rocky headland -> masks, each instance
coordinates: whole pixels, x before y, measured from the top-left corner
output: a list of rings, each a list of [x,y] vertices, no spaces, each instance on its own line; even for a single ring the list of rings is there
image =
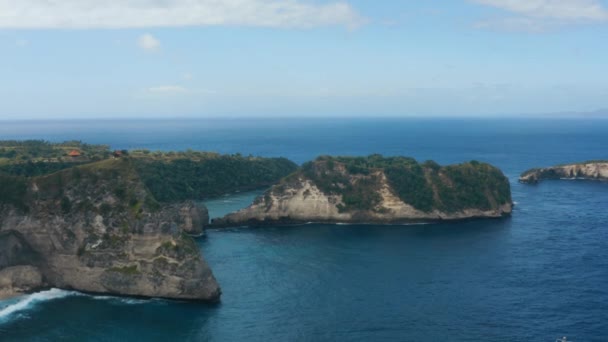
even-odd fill
[[[76,141],[55,144],[43,141],[0,141],[0,298],[51,287],[117,295],[212,301],[219,301],[221,290],[192,236],[202,236],[209,219],[206,208],[197,201],[231,192],[268,186],[295,170],[298,166],[285,158],[263,158],[195,151],[165,152],[141,150],[112,152],[107,146],[86,144]]]
[[[44,176],[29,178],[0,176],[3,194],[0,204],[0,295],[11,295],[51,287],[97,293],[211,301],[219,300],[221,291],[209,267],[203,259],[196,243],[187,233],[201,234],[208,219],[206,210],[189,201],[168,205],[158,203],[144,186],[128,159],[102,161],[72,168]]]
[[[603,181],[608,181],[608,161],[588,161],[590,162],[576,163],[544,168],[537,168],[526,171],[520,176],[519,181],[523,183],[534,184],[538,183],[544,180],[567,179],[577,179]]]
[[[472,162],[457,165],[441,166],[431,161],[421,164],[410,158],[396,157],[390,158],[374,155],[360,158],[324,156],[306,164],[299,170],[279,182],[247,208],[213,221],[212,226],[219,227],[274,224],[278,223],[291,224],[312,222],[327,223],[402,223],[459,220],[475,218],[497,218],[509,215],[513,209],[509,181],[500,170],[488,164]]]

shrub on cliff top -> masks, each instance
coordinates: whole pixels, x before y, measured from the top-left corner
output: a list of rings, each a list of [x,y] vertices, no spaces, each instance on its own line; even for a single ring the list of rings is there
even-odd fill
[[[134,160],[137,170],[147,187],[159,202],[168,202],[192,199],[204,199],[218,196],[228,193],[241,190],[250,190],[271,185],[296,170],[298,165],[284,158],[263,158],[245,157],[238,155],[227,155],[204,158],[199,160],[183,159],[177,159],[168,161],[139,158]]]

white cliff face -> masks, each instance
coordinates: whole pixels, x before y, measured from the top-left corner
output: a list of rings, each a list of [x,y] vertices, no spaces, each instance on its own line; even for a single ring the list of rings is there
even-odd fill
[[[295,220],[304,222],[315,221],[334,221],[349,220],[352,215],[345,213],[339,213],[337,205],[342,203],[340,196],[327,196],[310,181],[301,178],[297,184],[279,193],[272,191],[260,201],[247,208],[232,214],[235,219],[242,220],[277,221],[282,218],[289,217]]]
[[[535,169],[524,173],[520,178],[520,182],[527,183],[536,183],[545,179],[578,179],[601,180],[608,180],[608,162],[591,162],[587,163],[565,165],[546,168]]]
[[[425,221],[455,220],[473,218],[498,218],[510,214],[512,210],[512,204],[510,203],[501,206],[495,210],[482,210],[474,208],[449,213],[436,210],[425,212],[417,209],[401,200],[395,193],[383,172],[377,172],[373,175],[379,179],[380,185],[378,192],[381,198],[380,202],[373,210],[340,212],[339,206],[344,203],[340,195],[328,195],[323,192],[309,180],[302,177],[288,187],[283,185],[280,189],[275,187],[249,207],[227,216],[214,222],[215,226],[227,226],[283,222],[288,223],[324,222],[331,223],[401,223]]]

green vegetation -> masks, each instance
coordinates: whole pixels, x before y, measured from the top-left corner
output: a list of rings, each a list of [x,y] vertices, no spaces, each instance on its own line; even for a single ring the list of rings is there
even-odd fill
[[[410,164],[392,165],[384,171],[391,185],[401,199],[405,202],[420,210],[427,212],[432,211],[435,206],[434,194],[432,185],[428,182],[426,176],[427,172],[438,172],[432,168],[426,168],[416,162]]]
[[[91,145],[76,141],[53,143],[37,140],[22,141],[0,141],[0,202],[23,206],[28,183],[33,180],[41,190],[34,195],[39,199],[52,199],[57,201],[59,210],[66,214],[75,209],[93,210],[93,204],[88,200],[71,199],[66,191],[70,188],[91,191],[91,187],[102,186],[102,190],[110,192],[120,201],[118,205],[110,207],[107,203],[96,209],[105,215],[128,208],[133,216],[138,217],[145,209],[153,211],[160,209],[160,202],[206,199],[237,191],[243,191],[268,186],[297,169],[297,165],[284,158],[261,158],[239,155],[221,155],[216,153],[187,150],[182,152],[152,152],[147,150],[121,151],[120,158],[113,158],[108,146],[102,145]],[[141,180],[150,192],[145,197],[134,193],[131,185]],[[79,156],[69,156],[75,150]]]
[[[26,209],[25,201],[27,190],[27,179],[23,177],[9,176],[4,175],[0,174],[0,204],[9,204],[14,206],[20,209]]]
[[[31,177],[49,174],[78,165],[108,158],[110,155],[109,147],[104,145],[92,145],[83,143],[79,141],[71,141],[60,143],[52,143],[40,140],[28,140],[24,141],[0,141],[0,173],[20,176]],[[68,154],[73,151],[77,151],[81,156],[73,157]]]
[[[196,257],[199,255],[200,251],[196,242],[193,238],[184,232],[181,232],[175,236],[173,240],[165,241],[157,249],[155,254],[160,255],[168,256],[174,258],[181,259],[187,256],[192,256]]]
[[[121,273],[127,275],[136,275],[141,273],[138,269],[137,265],[132,265],[130,266],[116,267],[112,267],[108,269],[108,271]]]
[[[363,158],[321,157],[317,161],[305,163],[302,167],[302,171],[306,177],[312,180],[322,192],[329,194],[341,195],[344,205],[339,206],[340,211],[363,210],[373,209],[379,204],[381,200],[380,196],[377,192],[379,186],[378,177],[370,174],[372,170]],[[350,175],[359,175],[355,179],[351,179]]]
[[[437,188],[439,203],[437,203],[438,207],[449,212],[457,211],[469,208],[476,208],[486,210],[495,209],[500,206],[512,202],[510,187],[510,183],[500,170],[488,164],[472,161],[472,162],[444,167],[440,172],[433,174],[433,183]]]
[[[431,160],[421,164],[412,158],[396,157],[385,158],[379,155],[372,155],[368,157],[332,157],[324,156],[303,165],[302,171],[305,176],[310,179],[326,194],[342,195],[344,205],[339,208],[344,211],[359,210],[382,210],[379,206],[381,199],[378,192],[380,185],[380,178],[383,172],[389,183],[400,199],[418,209],[427,212],[437,209],[446,212],[454,212],[470,208],[490,210],[511,201],[509,181],[500,170],[488,164],[474,161],[467,163],[442,167]]]
[[[297,169],[297,165],[284,158],[268,158],[246,157],[239,155],[228,155],[206,154],[193,152],[189,160],[184,153],[177,159],[174,154],[156,155],[151,158],[145,158],[132,153],[134,164],[143,181],[156,200],[163,202],[170,202],[191,199],[205,199],[237,191],[250,190],[270,185]]]

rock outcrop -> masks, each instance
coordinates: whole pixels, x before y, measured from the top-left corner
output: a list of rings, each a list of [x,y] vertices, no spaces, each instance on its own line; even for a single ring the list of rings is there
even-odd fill
[[[532,169],[525,172],[520,176],[519,181],[523,183],[535,184],[543,180],[556,179],[576,179],[608,181],[608,161],[594,161],[590,162],[579,163],[555,166],[553,167]]]
[[[0,295],[34,290],[43,287],[54,287],[95,293],[210,301],[218,301],[221,291],[210,269],[202,257],[197,244],[188,234],[201,234],[203,225],[208,219],[207,211],[191,202],[161,206],[149,193],[128,159],[104,161],[64,170],[50,175],[20,180],[25,186],[12,186],[0,199]]]
[[[323,157],[304,165],[302,169],[273,187],[247,208],[213,221],[212,226],[219,227],[284,223],[401,223],[455,220],[475,218],[498,218],[511,214],[512,206],[509,181],[499,170],[489,165],[475,162],[444,167],[431,162],[420,164],[409,158],[383,158],[379,155],[366,158],[343,158]]]
[[[47,286],[43,281],[43,277],[40,271],[37,267],[26,265],[22,266],[14,266],[5,268],[0,271],[0,298],[10,297],[38,290]]]

